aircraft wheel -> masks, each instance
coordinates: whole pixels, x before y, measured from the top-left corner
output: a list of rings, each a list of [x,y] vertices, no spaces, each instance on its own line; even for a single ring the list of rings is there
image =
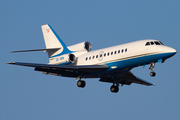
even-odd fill
[[[111,92],[117,93],[119,91],[119,87],[117,86],[112,85],[110,89]]]
[[[155,72],[151,72],[150,75],[150,76],[155,77],[156,75],[156,73]]]
[[[85,87],[86,83],[85,81],[81,80],[80,79],[77,83],[77,86],[83,88]]]

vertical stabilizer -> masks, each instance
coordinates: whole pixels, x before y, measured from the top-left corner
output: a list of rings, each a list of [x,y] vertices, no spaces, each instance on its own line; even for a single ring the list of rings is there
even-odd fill
[[[48,53],[49,58],[51,58],[65,54],[69,53],[71,52],[64,43],[54,30],[52,28],[50,25],[46,24],[47,25],[43,25],[41,26],[42,30],[45,43],[46,47],[46,49],[61,48],[58,50],[49,50],[47,51]]]

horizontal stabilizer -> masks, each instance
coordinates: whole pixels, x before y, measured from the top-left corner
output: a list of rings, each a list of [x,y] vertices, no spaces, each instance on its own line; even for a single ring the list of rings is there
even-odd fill
[[[45,52],[54,50],[55,51],[59,50],[60,49],[62,48],[50,48],[48,49],[39,49],[27,50],[16,51],[12,51],[11,53],[22,52],[27,52],[40,51],[45,51]]]

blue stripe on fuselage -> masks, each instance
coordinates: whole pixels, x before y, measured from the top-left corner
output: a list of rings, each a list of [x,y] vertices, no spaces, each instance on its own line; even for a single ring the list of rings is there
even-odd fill
[[[57,34],[50,25],[48,25],[56,37],[59,41],[63,47],[63,51],[59,54],[49,57],[50,58],[56,57],[61,55],[75,52],[76,51],[70,51],[65,44]]]
[[[149,64],[151,62],[155,62],[160,59],[166,59],[174,55],[174,53],[158,53],[160,54],[156,54],[144,56],[140,57],[132,58],[124,60],[117,61],[113,62],[106,63],[104,64],[109,66],[109,69],[106,71],[115,70],[127,68],[131,68],[144,65]],[[113,69],[111,67],[113,66],[117,66],[117,68]]]
[[[109,67],[109,69],[94,73],[87,73],[85,76],[85,77],[90,78],[99,78],[99,75],[101,75],[105,77],[111,76],[111,75],[115,76],[121,73],[126,72],[133,68],[138,66],[141,65],[149,64],[149,63],[154,61],[154,62],[160,59],[166,59],[174,55],[176,53],[158,53],[160,54],[156,54],[145,56],[133,58],[128,59],[124,60],[117,61],[113,62],[106,63],[103,65],[108,65]],[[113,69],[111,67],[113,66],[117,66],[117,68]]]

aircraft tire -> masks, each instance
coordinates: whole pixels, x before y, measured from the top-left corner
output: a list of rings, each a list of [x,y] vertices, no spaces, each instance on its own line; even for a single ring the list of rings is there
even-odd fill
[[[155,72],[151,72],[150,75],[150,76],[155,77],[156,75],[156,73]]]
[[[81,80],[80,79],[77,83],[77,86],[83,88],[85,87],[86,83],[85,81]]]
[[[119,91],[119,87],[117,86],[112,85],[110,89],[111,92],[116,93]]]

